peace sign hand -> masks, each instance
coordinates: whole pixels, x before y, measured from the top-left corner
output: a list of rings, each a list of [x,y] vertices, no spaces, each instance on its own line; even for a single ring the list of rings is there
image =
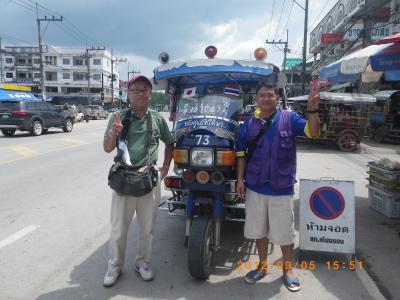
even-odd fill
[[[119,135],[122,130],[123,126],[121,122],[120,113],[121,112],[116,112],[115,111],[114,116],[112,127],[110,131],[111,135],[115,136]]]

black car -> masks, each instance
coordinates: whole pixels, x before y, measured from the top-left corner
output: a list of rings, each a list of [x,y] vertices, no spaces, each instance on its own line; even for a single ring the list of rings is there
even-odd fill
[[[73,128],[73,121],[69,113],[61,110],[50,103],[41,101],[13,100],[9,100],[5,101],[0,101],[0,129],[4,136],[13,136],[16,130],[29,131],[32,135],[37,136],[45,132],[51,127],[57,127],[61,128],[66,132],[71,132]]]

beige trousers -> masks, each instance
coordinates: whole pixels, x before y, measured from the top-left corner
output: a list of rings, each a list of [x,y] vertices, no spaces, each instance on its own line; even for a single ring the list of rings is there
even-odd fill
[[[136,262],[142,261],[150,263],[151,259],[155,220],[157,215],[159,202],[161,197],[160,184],[160,180],[156,187],[148,194],[141,197],[123,196],[113,191],[112,195],[111,218],[111,233],[109,243],[109,251],[108,270],[121,271],[123,267],[126,249],[127,234],[135,212],[139,226],[138,249],[136,258]]]

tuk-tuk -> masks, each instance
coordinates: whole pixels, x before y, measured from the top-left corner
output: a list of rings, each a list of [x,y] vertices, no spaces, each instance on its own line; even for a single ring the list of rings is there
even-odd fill
[[[400,140],[400,90],[386,90],[384,91],[380,91],[375,94],[374,95],[377,101],[376,105],[371,112],[369,117],[370,125],[370,135],[376,142],[380,143],[386,140],[396,141],[399,142]]]
[[[322,140],[335,143],[340,150],[348,152],[353,151],[357,148],[363,136],[367,135],[368,131],[368,113],[370,109],[376,101],[376,98],[368,94],[345,93],[325,92],[321,92],[320,95],[321,102],[319,108],[319,116],[321,124],[321,132],[319,140]],[[307,109],[307,103],[308,95],[304,96],[292,97],[287,100],[292,109],[305,117]]]
[[[221,221],[236,221],[243,222],[245,218],[245,202],[237,196],[235,190],[236,183],[235,162],[235,142],[240,120],[244,112],[244,99],[254,98],[256,85],[261,81],[269,81],[278,85],[283,84],[285,78],[274,65],[264,62],[266,51],[260,48],[255,51],[256,60],[228,60],[214,58],[217,48],[210,46],[204,51],[208,59],[191,60],[182,62],[169,63],[169,56],[165,53],[160,54],[160,60],[163,64],[154,70],[155,89],[164,89],[171,97],[171,112],[170,119],[173,123],[173,132],[175,139],[175,149],[173,155],[176,175],[168,176],[164,179],[165,186],[172,191],[172,195],[164,204],[171,214],[186,215],[185,244],[188,249],[188,266],[190,274],[195,278],[203,280],[208,278],[212,270],[214,252],[221,248]]]

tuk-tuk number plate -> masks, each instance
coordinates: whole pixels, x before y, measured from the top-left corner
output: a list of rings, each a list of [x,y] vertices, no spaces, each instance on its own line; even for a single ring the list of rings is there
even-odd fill
[[[3,114],[5,115],[2,115],[3,120],[4,119],[9,118],[9,115],[7,114]]]
[[[208,135],[196,135],[197,145],[209,145],[210,141],[210,136]]]

